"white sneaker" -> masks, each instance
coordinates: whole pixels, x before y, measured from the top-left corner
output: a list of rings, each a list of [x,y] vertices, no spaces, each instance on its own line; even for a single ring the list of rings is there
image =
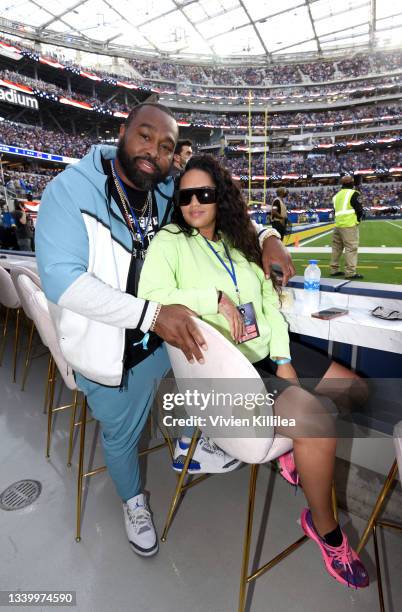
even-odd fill
[[[242,463],[227,454],[221,449],[209,438],[202,435],[199,439],[194,453],[189,465],[188,474],[213,473],[224,473],[233,471]],[[177,472],[181,472],[183,468],[190,444],[185,442],[180,438],[176,443],[172,467]]]
[[[125,522],[125,526],[130,545],[137,554],[144,556],[151,556],[157,553],[158,549],[158,542],[150,511],[143,493],[136,496],[123,503],[123,509]]]

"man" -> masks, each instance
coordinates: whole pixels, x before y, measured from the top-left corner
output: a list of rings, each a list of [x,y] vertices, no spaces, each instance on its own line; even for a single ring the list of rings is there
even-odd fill
[[[25,208],[19,202],[15,201],[15,210],[14,215],[16,222],[16,235],[18,246],[20,251],[32,251],[32,232]]]
[[[174,153],[173,162],[170,174],[175,177],[183,172],[185,168],[187,163],[193,155],[192,144],[192,140],[179,140],[176,145]]]
[[[122,501],[127,536],[134,552],[148,557],[158,551],[158,543],[148,505],[141,490],[137,446],[155,396],[155,383],[171,368],[162,340],[182,349],[188,360],[204,361],[200,348],[208,349],[189,309],[179,305],[165,306],[135,297],[141,268],[150,240],[163,225],[169,222],[173,193],[173,177],[168,177],[178,136],[178,127],[169,109],[159,104],[145,103],[134,108],[121,128],[118,148],[98,144],[78,163],[69,167],[49,183],[43,195],[36,227],[36,246],[39,271],[63,354],[74,371],[78,388],[84,392],[94,417],[100,422],[106,464]],[[268,273],[273,262],[282,265],[285,282],[294,272],[290,257],[277,238],[262,229],[259,239],[263,245],[264,270]]]
[[[286,206],[284,199],[288,194],[287,188],[281,187],[276,190],[277,197],[274,200],[272,204],[271,217],[271,222],[272,226],[275,230],[279,232],[282,241],[285,235],[288,216]]]
[[[349,175],[341,177],[341,189],[333,198],[334,209],[335,213],[335,227],[333,232],[331,261],[330,265],[331,271],[330,276],[333,277],[345,276],[345,279],[352,280],[362,279],[363,275],[356,273],[358,255],[359,235],[359,224],[363,215],[363,207],[359,200],[360,192],[354,188],[354,178]],[[345,272],[339,271],[339,261],[344,249],[345,253]]]

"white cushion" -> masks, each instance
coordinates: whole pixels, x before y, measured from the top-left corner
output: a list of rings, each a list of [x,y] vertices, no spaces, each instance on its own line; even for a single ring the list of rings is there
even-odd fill
[[[205,364],[196,363],[190,364],[187,360],[182,351],[170,345],[166,344],[179,392],[184,394],[187,390],[216,391],[216,387],[221,391],[221,385],[225,385],[225,391],[229,391],[232,384],[234,394],[241,390],[250,393],[267,393],[265,386],[258,373],[246,357],[217,330],[202,320],[196,319],[198,325],[208,346],[208,350],[204,352]],[[247,437],[226,437],[218,435],[213,436],[215,442],[228,454],[246,463],[263,463],[274,459],[292,448],[292,440],[285,438],[275,438],[274,427],[267,426],[263,430],[259,427],[252,431],[247,430]],[[250,415],[245,406],[228,406],[226,412],[221,407],[215,408],[210,401],[208,407],[208,415],[220,415],[229,416],[233,411],[239,419]],[[198,408],[185,408],[189,415],[202,415]],[[208,428],[200,427],[209,436]],[[265,437],[260,437],[262,431]],[[231,431],[236,432],[235,426]],[[267,409],[263,412],[267,415]]]
[[[32,318],[43,342],[49,349],[66,386],[73,391],[77,388],[71,367],[69,367],[62,354],[58,343],[55,330],[49,313],[47,301],[44,294],[34,283],[29,277],[21,274],[18,278],[18,283],[24,293],[29,296],[29,306]]]
[[[15,309],[20,307],[21,303],[18,295],[10,275],[5,269],[0,266],[0,303],[4,305],[7,308]]]

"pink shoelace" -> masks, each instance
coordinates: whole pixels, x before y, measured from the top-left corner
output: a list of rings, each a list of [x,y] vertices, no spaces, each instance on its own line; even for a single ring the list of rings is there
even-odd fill
[[[330,558],[337,562],[342,564],[345,570],[349,570],[351,576],[353,576],[353,570],[351,564],[352,560],[353,562],[352,553],[349,544],[345,536],[342,543],[339,547],[332,547],[324,542],[323,540],[323,544]],[[350,586],[349,580],[347,576],[348,586]],[[355,588],[358,588],[354,583]]]

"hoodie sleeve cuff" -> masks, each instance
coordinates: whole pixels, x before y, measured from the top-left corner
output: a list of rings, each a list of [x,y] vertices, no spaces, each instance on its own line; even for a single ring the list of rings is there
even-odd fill
[[[146,300],[144,305],[144,309],[142,315],[142,322],[140,322],[139,329],[144,333],[148,332],[153,320],[156,311],[158,306],[158,302],[151,302]]]

